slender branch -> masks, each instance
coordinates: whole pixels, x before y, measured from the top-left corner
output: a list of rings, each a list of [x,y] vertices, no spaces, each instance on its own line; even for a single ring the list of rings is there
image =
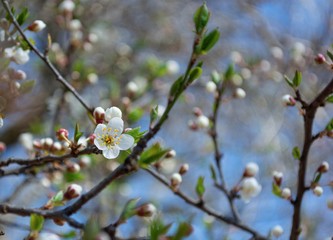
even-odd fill
[[[3,5],[6,11],[9,15],[13,23],[20,34],[29,46],[32,51],[36,53],[36,54],[47,66],[52,72],[55,76],[57,81],[58,81],[76,97],[77,99],[88,112],[92,113],[93,111],[81,96],[70,83],[67,82],[65,78],[61,75],[57,68],[52,64],[47,55],[48,54],[43,54],[38,48],[33,45],[25,34],[23,30],[20,26],[15,17],[11,11],[8,1],[4,0],[2,0]]]
[[[304,124],[304,140],[302,153],[299,161],[298,180],[297,192],[295,200],[293,201],[294,209],[292,223],[292,229],[290,235],[290,240],[297,240],[301,231],[300,227],[301,215],[301,207],[304,194],[307,189],[305,181],[306,179],[307,164],[309,151],[314,140],[318,139],[317,137],[313,138],[312,131],[315,114],[318,108],[323,105],[325,100],[327,96],[331,94],[333,90],[333,78],[330,82],[317,96],[309,105],[305,107]]]
[[[193,199],[184,194],[183,192],[178,189],[179,190],[173,190],[174,194],[181,198],[187,203],[208,214],[225,223],[232,225],[245,231],[253,235],[253,239],[258,240],[267,240],[267,238],[261,235],[257,232],[251,228],[244,224],[231,218],[225,216],[216,212],[216,210],[212,209],[204,204],[202,201]],[[168,180],[163,176],[152,170],[147,168],[146,171],[165,186],[172,190],[172,188],[170,185]]]

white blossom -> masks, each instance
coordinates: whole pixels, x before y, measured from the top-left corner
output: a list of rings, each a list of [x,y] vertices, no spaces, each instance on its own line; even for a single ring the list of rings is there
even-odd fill
[[[206,91],[211,93],[215,92],[217,87],[215,83],[212,81],[208,81],[206,84]]]
[[[271,230],[271,234],[275,237],[279,237],[283,234],[284,230],[283,229],[280,225],[278,225],[274,226]]]
[[[138,86],[134,81],[129,81],[131,82],[128,82],[126,86],[126,90],[130,93],[134,94],[138,92],[139,91],[139,87]]]
[[[16,63],[19,64],[24,64],[29,61],[29,50],[23,50],[22,48],[18,48],[14,46],[14,47],[4,49],[4,57],[10,59]]]
[[[236,88],[234,94],[235,98],[242,99],[246,97],[246,92],[241,88]]]
[[[245,170],[245,176],[250,177],[252,177],[256,175],[259,171],[259,167],[256,163],[252,162],[251,162],[247,164]]]
[[[121,110],[117,107],[110,107],[112,108],[107,108],[105,112],[105,121],[109,122],[112,118],[116,117],[118,118],[122,118],[122,114]]]
[[[97,148],[103,151],[103,156],[108,159],[112,159],[116,158],[119,154],[120,150],[126,150],[132,147],[134,143],[134,138],[127,134],[122,134],[123,130],[123,124],[124,124],[122,119],[118,117],[114,117],[109,121],[108,125],[102,124],[98,124],[94,132],[96,136],[94,140],[94,144],[95,144]]]
[[[201,115],[197,117],[196,122],[197,126],[201,128],[208,128],[209,126],[210,121],[209,118],[204,115]]]
[[[323,188],[321,186],[317,186],[313,189],[313,193],[317,196],[321,196],[323,193]]]
[[[45,233],[40,233],[37,239],[38,240],[61,240],[61,238],[57,235],[52,233],[48,233],[44,232]]]
[[[290,199],[291,195],[291,191],[290,188],[283,188],[281,192],[281,197],[285,199]]]
[[[245,178],[242,182],[240,196],[241,194],[241,197],[246,203],[250,201],[251,198],[255,197],[261,192],[262,188],[262,187],[254,177],[248,177],[250,178]]]

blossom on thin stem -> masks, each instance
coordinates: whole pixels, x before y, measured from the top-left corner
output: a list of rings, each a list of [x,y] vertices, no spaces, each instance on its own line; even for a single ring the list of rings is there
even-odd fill
[[[113,117],[107,125],[103,124],[98,124],[94,132],[96,136],[94,140],[94,144],[95,144],[97,148],[103,151],[103,156],[108,159],[112,159],[116,158],[119,154],[121,150],[126,150],[132,147],[134,143],[134,138],[127,134],[122,134],[123,128],[124,123],[122,119],[118,117]]]
[[[262,187],[254,177],[250,177],[248,178],[244,178],[242,182],[240,195],[243,200],[247,203],[249,202],[251,198],[255,197],[261,192],[262,188]]]

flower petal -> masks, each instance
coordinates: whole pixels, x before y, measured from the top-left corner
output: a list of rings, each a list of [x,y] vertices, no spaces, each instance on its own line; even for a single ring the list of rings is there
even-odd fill
[[[106,150],[107,148],[107,146],[106,146],[104,141],[100,138],[95,138],[94,141],[95,146],[99,149],[102,150]]]
[[[109,148],[105,150],[103,150],[103,156],[108,159],[112,159],[116,158],[119,154],[120,151],[118,147],[111,147],[113,148]]]
[[[126,150],[132,147],[134,143],[134,138],[130,135],[126,134],[122,134],[119,138],[119,142],[118,146],[120,149],[121,150]]]
[[[107,128],[106,127],[106,125],[104,124],[98,124],[95,129],[94,133],[96,136],[97,137],[99,136],[97,135],[102,135],[103,133],[103,129]]]
[[[123,129],[123,127],[124,123],[122,119],[118,117],[115,117],[111,119],[108,124],[108,127],[112,128],[113,130],[116,129],[120,132],[118,132],[119,134],[122,133]]]

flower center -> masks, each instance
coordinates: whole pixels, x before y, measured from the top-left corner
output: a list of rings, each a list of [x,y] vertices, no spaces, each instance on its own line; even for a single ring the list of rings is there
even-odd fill
[[[111,136],[107,135],[103,137],[103,141],[106,145],[110,146],[114,146],[115,145],[114,138]]]

